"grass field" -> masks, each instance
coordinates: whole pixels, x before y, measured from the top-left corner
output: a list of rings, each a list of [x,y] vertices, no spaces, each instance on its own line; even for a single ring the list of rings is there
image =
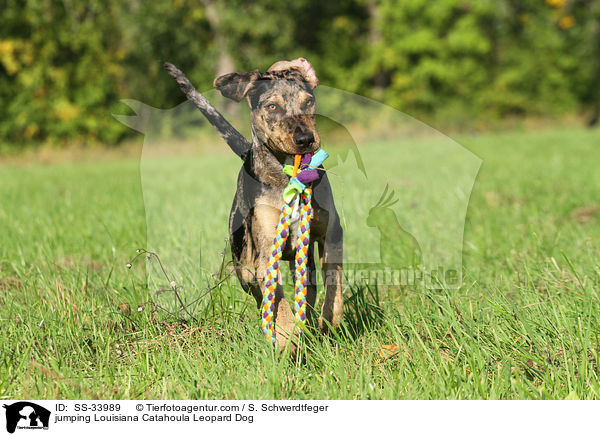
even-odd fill
[[[462,286],[458,289],[394,289],[379,293],[348,289],[347,324],[330,340],[318,336],[306,342],[300,361],[277,357],[258,329],[259,315],[234,278],[220,282],[212,276],[183,279],[186,301],[203,296],[180,317],[170,295],[158,295],[146,285],[144,260],[136,261],[130,270],[124,266],[146,242],[146,222],[138,160],[131,159],[73,164],[0,165],[0,398],[51,398],[364,399],[529,399],[600,398],[598,364],[600,357],[600,255],[597,244],[600,239],[600,131],[558,128],[533,132],[511,132],[459,137],[458,141],[484,160],[470,200],[464,234]],[[214,193],[223,205],[216,211],[207,211],[208,226],[218,223],[213,240],[226,238],[225,217],[232,198],[236,169],[228,177],[232,180]],[[205,164],[215,172],[238,165],[226,150],[208,156]],[[162,160],[187,181],[195,175],[185,171],[185,157]],[[224,247],[213,241],[206,250],[217,253]],[[360,187],[345,186],[347,199]],[[346,207],[346,220],[353,220],[352,208]],[[154,300],[169,311],[152,309]],[[193,189],[189,182],[180,189]]]

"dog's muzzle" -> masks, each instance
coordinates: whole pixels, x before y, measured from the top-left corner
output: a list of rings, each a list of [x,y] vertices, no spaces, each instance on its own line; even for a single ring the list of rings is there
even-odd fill
[[[304,148],[312,146],[315,140],[314,134],[309,131],[303,131],[297,128],[293,136],[294,142],[298,147]]]

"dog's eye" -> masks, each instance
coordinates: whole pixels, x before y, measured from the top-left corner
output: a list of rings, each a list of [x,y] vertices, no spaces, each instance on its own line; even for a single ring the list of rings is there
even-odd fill
[[[275,111],[280,107],[276,104],[272,103],[268,105],[267,104],[267,109],[271,111]]]

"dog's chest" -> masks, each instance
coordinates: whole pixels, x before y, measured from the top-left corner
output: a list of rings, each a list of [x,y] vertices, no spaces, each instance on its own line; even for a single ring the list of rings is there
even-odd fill
[[[292,211],[290,219],[290,224],[288,228],[288,237],[282,254],[283,260],[294,260],[298,237],[301,218],[300,209],[300,196],[296,196],[292,204]],[[269,233],[267,237],[270,242],[275,236],[277,225],[280,218],[281,209],[283,205],[282,197],[282,193],[277,190],[265,190],[257,199],[257,203],[268,207],[273,213],[269,215],[273,218],[277,217],[277,221],[272,221],[270,224],[266,223],[268,228],[273,230],[266,233]],[[318,230],[319,226],[315,221],[315,215],[311,221],[311,240],[314,240],[313,229]]]

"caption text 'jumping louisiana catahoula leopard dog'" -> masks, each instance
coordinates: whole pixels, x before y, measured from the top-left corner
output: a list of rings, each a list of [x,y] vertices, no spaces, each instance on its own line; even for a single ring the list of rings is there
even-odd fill
[[[302,57],[296,60],[277,62],[264,73],[257,71],[228,73],[215,79],[214,85],[224,96],[237,102],[246,99],[251,109],[252,142],[247,141],[202,95],[197,92],[183,73],[167,62],[165,67],[189,99],[198,107],[236,154],[243,159],[229,221],[230,240],[236,273],[243,288],[255,298],[259,308],[263,300],[262,292],[269,255],[283,203],[283,191],[290,179],[283,172],[283,167],[294,155],[312,153],[320,149],[320,140],[316,127],[314,88],[319,84],[312,65]],[[343,234],[326,171],[319,171],[319,178],[312,183],[313,194],[312,205],[314,213],[311,225],[308,255],[308,283],[307,300],[309,308],[315,307],[316,293],[315,243],[318,248],[325,290],[325,296],[319,324],[322,330],[337,326],[341,320],[343,308],[342,287],[342,262]],[[294,329],[294,316],[280,284],[275,295],[275,319],[277,343],[280,349],[285,347]],[[293,272],[294,242],[297,236],[297,226],[292,226],[282,259],[289,262]],[[313,317],[309,309],[309,320]]]

